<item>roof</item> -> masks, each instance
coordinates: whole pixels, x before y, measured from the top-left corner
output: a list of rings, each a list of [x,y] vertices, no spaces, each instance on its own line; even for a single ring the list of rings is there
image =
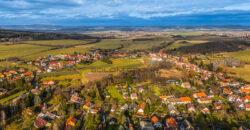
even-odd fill
[[[231,90],[224,88],[223,91],[228,94],[231,94],[233,92]]]
[[[75,126],[76,120],[77,119],[73,117],[69,117],[66,122],[67,125]]]
[[[250,89],[241,89],[239,90],[243,93],[250,93]]]
[[[173,117],[169,117],[171,118],[167,119],[168,126],[171,127],[177,127],[177,125],[176,121]]]
[[[197,96],[195,97],[206,97],[207,95],[203,92],[199,93],[194,94]]]
[[[190,83],[189,82],[185,82],[181,84],[185,86],[190,86]]]
[[[158,117],[154,116],[151,118],[151,122],[154,123],[160,122],[159,121]]]
[[[143,109],[143,111],[146,105],[146,102],[144,102],[140,104],[139,109]]]
[[[131,97],[137,97],[137,93],[133,93],[132,92]]]
[[[184,102],[191,102],[191,98],[189,97],[180,97],[181,101]]]
[[[86,103],[85,106],[90,107],[93,105],[90,101]]]
[[[34,122],[34,126],[36,126],[38,128],[44,127],[47,123],[47,121],[41,118],[39,118]]]

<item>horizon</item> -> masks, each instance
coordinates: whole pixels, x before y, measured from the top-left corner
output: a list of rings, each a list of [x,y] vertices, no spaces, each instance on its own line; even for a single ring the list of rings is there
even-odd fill
[[[203,1],[190,0],[188,3],[182,0],[165,0],[161,1],[157,0],[150,0],[146,1],[140,0],[133,1],[115,0],[109,0],[105,1],[97,0],[92,1],[78,0],[69,1],[63,0],[40,0],[36,1],[32,0],[16,0],[8,1],[0,0],[1,3],[0,8],[0,26],[17,25],[34,25],[38,24],[60,26],[101,26],[99,27],[107,26],[161,26],[159,27],[168,26],[195,26],[218,25],[250,25],[250,0],[241,0],[237,1],[231,0],[224,0],[218,1],[214,0],[208,1],[201,0]]]

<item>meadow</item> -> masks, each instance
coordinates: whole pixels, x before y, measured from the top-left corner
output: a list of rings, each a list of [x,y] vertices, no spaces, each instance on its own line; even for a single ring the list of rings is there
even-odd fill
[[[67,46],[71,45],[69,46],[74,45],[85,44],[91,41],[93,41],[92,39],[90,40],[74,40],[64,39],[62,40],[50,40],[34,41],[25,41],[24,43],[34,44],[41,45],[45,45],[52,46],[50,45],[55,46]]]
[[[3,59],[11,57],[16,57],[21,58],[35,54],[39,53],[43,51],[49,50],[52,47],[41,46],[31,45],[19,44],[17,45],[7,45],[9,46],[4,45],[0,45],[0,59]]]
[[[20,95],[24,94],[26,91],[21,91],[17,93],[5,98],[1,99],[0,100],[0,104],[15,98]]]
[[[245,50],[236,52],[231,52],[225,53],[226,55],[230,57],[234,57],[238,59],[242,62],[247,63],[249,64],[250,62],[250,49]]]
[[[244,65],[244,67],[234,68],[227,67],[227,70],[230,72],[236,73],[232,75],[232,76],[241,78],[248,82],[250,82],[250,65]]]
[[[176,41],[172,44],[171,45],[166,47],[167,50],[172,50],[173,49],[182,47],[187,46],[191,46],[197,44],[207,43],[209,41],[205,41],[191,40],[192,41],[188,40],[180,40]]]

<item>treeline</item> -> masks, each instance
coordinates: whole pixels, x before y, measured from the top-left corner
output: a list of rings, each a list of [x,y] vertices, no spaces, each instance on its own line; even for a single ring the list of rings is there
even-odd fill
[[[87,39],[96,39],[96,38],[91,36],[80,34],[68,34],[52,33],[48,33],[32,32],[28,32],[14,31],[10,31],[0,30],[0,42],[15,42],[19,41],[34,40],[50,40],[67,39],[74,39],[78,40]]]
[[[227,52],[239,51],[245,49],[245,47],[250,47],[250,43],[245,41],[235,40],[231,41],[215,41],[201,44],[197,44],[190,46],[186,46],[178,48],[176,48],[172,50],[166,50],[165,52],[174,54],[177,53],[204,53],[202,54],[209,53]]]

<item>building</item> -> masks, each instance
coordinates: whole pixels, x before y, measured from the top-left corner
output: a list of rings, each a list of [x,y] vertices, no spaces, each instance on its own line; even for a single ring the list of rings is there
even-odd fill
[[[142,102],[144,103],[141,103],[139,107],[137,112],[138,114],[142,114],[143,115],[144,114],[144,110],[146,106],[146,102]]]
[[[185,82],[181,84],[181,87],[189,89],[191,88],[191,84],[189,82]]]

